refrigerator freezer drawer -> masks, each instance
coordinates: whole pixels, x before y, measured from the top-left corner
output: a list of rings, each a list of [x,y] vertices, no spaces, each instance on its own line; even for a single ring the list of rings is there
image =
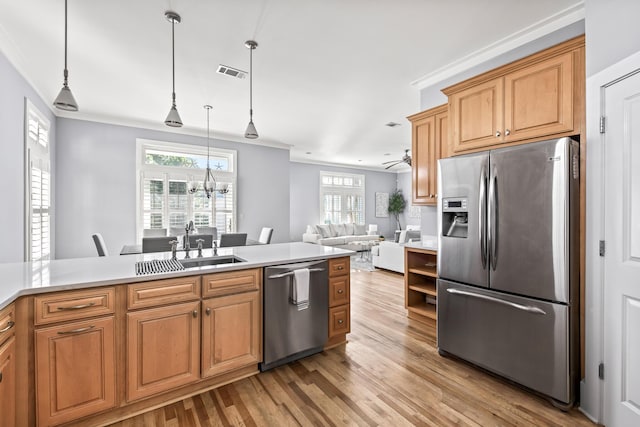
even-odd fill
[[[438,348],[512,380],[564,403],[573,403],[574,389],[571,377],[569,334],[569,306],[513,296],[443,280],[438,280]]]

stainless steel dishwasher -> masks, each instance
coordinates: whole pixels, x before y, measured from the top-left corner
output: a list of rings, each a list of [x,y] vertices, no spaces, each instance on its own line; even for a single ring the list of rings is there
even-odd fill
[[[263,361],[260,365],[260,369],[264,371],[300,358],[322,351],[328,336],[328,261],[312,261],[308,262],[267,267],[264,271],[263,306],[263,323],[264,327],[263,342]],[[292,294],[294,270],[309,268],[309,304],[308,308],[301,310],[290,301]]]

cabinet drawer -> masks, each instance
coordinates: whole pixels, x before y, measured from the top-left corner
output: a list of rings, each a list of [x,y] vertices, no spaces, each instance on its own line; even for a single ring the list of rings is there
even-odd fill
[[[344,305],[335,307],[329,309],[329,338],[342,334],[350,332],[350,307],[349,303]]]
[[[259,290],[262,276],[262,269],[251,269],[249,270],[243,270],[211,274],[203,276],[203,297],[219,296],[237,293]]]
[[[196,300],[200,298],[200,276],[189,276],[172,279],[161,280],[128,285],[127,298],[127,305],[128,309],[134,309],[143,308]]]
[[[42,296],[37,296],[34,298],[35,310],[35,325],[40,325],[89,317],[97,316],[114,313],[115,295],[115,291],[113,287],[77,291],[63,292],[49,294]]]
[[[348,304],[350,301],[350,276],[344,275],[346,276],[331,277],[329,280],[329,306],[332,307],[339,305]]]
[[[14,305],[12,304],[0,311],[0,346],[11,337],[15,335],[15,318]]]
[[[348,257],[329,259],[329,276],[331,277],[340,275],[349,274],[350,268],[350,258]]]

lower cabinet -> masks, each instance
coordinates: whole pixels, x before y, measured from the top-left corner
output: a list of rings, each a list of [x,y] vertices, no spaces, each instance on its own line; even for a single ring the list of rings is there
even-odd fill
[[[259,290],[237,294],[207,299],[202,302],[203,309],[202,324],[202,378],[213,376],[261,362],[261,303]]]
[[[329,311],[328,340],[325,349],[346,342],[346,334],[350,332],[350,257],[343,257],[341,258],[334,258],[329,260]]]
[[[15,413],[16,402],[15,393],[16,389],[15,342],[15,338],[12,337],[6,342],[0,346],[0,427],[14,427],[16,424],[16,411]]]
[[[60,325],[35,329],[36,395],[38,425],[43,426],[56,425],[114,407],[116,402],[114,316],[65,323]]]
[[[127,313],[127,400],[131,401],[172,389],[199,380],[200,324],[199,301],[185,303]]]

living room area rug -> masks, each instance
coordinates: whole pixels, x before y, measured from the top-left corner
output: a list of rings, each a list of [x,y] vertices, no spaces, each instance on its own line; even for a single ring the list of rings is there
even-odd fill
[[[350,256],[350,268],[353,270],[365,271],[372,272],[376,270],[372,263],[371,260],[366,258],[362,259],[361,258],[360,254]]]

